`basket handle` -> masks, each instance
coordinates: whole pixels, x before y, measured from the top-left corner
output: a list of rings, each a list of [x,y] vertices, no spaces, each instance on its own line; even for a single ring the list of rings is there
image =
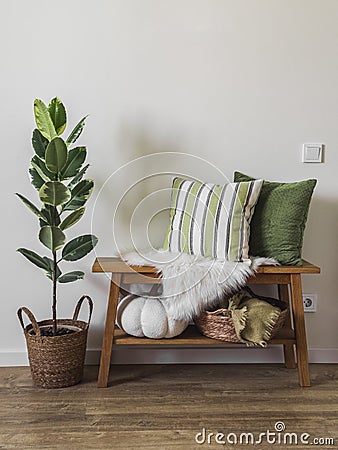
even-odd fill
[[[84,300],[87,299],[89,310],[89,315],[87,324],[87,328],[88,328],[91,320],[93,308],[93,304],[92,300],[88,295],[84,295],[78,301],[74,311],[73,318],[74,321],[78,320],[78,316],[82,305]]]
[[[41,337],[41,334],[40,329],[34,315],[33,314],[29,309],[25,307],[22,307],[18,309],[17,314],[21,325],[24,331],[25,331],[25,327],[22,315],[22,313],[25,313],[27,315],[31,322],[33,330],[34,330],[36,336]]]
[[[227,316],[230,316],[230,313],[228,309],[222,308],[223,309],[219,309],[215,311],[207,311],[206,313],[209,315],[214,315],[212,316],[220,315],[224,313],[226,313]]]
[[[244,290],[253,298],[257,298],[263,301],[265,301],[275,307],[279,307],[282,311],[288,308],[288,302],[286,302],[282,300],[271,297],[259,295],[254,293],[249,286],[245,285],[243,289]]]

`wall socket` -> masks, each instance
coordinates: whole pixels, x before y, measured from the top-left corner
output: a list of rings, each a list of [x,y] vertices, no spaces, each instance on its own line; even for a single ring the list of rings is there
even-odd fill
[[[316,312],[317,308],[317,295],[315,294],[302,294],[304,307],[304,312]]]

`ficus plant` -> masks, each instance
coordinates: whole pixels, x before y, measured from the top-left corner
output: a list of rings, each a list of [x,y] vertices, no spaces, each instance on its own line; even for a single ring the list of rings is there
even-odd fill
[[[84,257],[94,248],[98,241],[96,236],[89,234],[79,236],[67,242],[65,231],[76,224],[81,218],[85,211],[85,205],[91,194],[94,184],[93,180],[83,178],[90,164],[84,165],[87,153],[85,146],[73,146],[83,131],[87,115],[74,128],[66,139],[60,136],[65,132],[67,121],[67,116],[65,107],[59,98],[54,97],[47,107],[41,99],[34,100],[34,113],[36,125],[32,135],[32,145],[35,153],[31,160],[29,171],[31,182],[37,191],[41,203],[38,207],[20,193],[16,194],[22,201],[38,218],[40,228],[38,236],[41,243],[51,252],[50,256],[41,256],[31,250],[23,248],[16,249],[31,262],[43,270],[52,282],[52,335],[57,334],[57,283],[67,283],[76,281],[84,278],[84,271],[73,271],[62,273],[60,266],[61,261],[75,261]]]

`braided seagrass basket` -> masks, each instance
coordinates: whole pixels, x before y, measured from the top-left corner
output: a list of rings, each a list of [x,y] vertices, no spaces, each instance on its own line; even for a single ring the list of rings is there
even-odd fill
[[[230,310],[226,309],[219,309],[215,311],[206,311],[202,312],[199,316],[194,319],[194,321],[199,331],[204,335],[211,338],[221,340],[232,343],[240,343],[242,342],[238,337],[235,331],[231,314]]]
[[[223,308],[212,311],[205,311],[195,318],[194,321],[199,331],[204,335],[211,338],[225,341],[231,343],[242,343],[244,342],[237,336],[231,315],[231,311],[227,309]],[[266,297],[255,294],[250,288],[246,287],[243,289],[252,297],[267,301],[269,303],[280,308],[281,312],[277,320],[271,333],[271,339],[276,336],[284,324],[289,312],[287,304],[281,301],[270,297]]]
[[[56,336],[42,336],[40,330],[44,327],[48,327],[52,326],[52,320],[46,320],[37,322],[34,316],[26,307],[20,307],[17,313],[25,335],[32,377],[35,386],[45,388],[56,388],[67,387],[78,383],[82,380],[87,339],[87,334],[92,314],[93,306],[92,299],[88,296],[82,296],[77,304],[72,319],[57,319],[57,326],[74,330],[74,333]],[[78,319],[78,317],[82,304],[86,298],[89,306],[89,318],[87,323]],[[23,320],[22,313],[27,315],[32,323],[25,327]]]
[[[243,343],[243,341],[239,339],[236,333],[230,310],[226,309],[219,309],[215,311],[205,311],[195,318],[194,321],[199,331],[204,335],[211,338],[221,340],[232,343]],[[281,313],[275,324],[275,325],[271,333],[271,339],[276,336],[276,335],[283,326],[289,310],[285,309]]]

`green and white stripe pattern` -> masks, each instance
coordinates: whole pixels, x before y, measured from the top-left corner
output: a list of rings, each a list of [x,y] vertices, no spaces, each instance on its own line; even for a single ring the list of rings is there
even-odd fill
[[[164,245],[164,249],[174,252],[182,252],[214,258],[241,262],[248,259],[249,247],[250,223],[259,195],[262,186],[263,180],[255,180],[247,182],[233,183],[225,185],[219,185],[178,178],[173,179],[171,211],[169,230]]]

